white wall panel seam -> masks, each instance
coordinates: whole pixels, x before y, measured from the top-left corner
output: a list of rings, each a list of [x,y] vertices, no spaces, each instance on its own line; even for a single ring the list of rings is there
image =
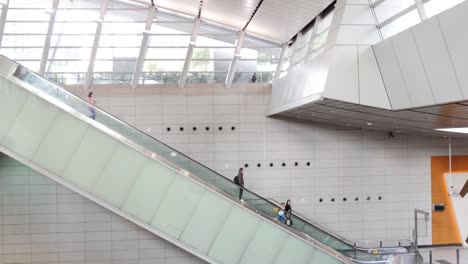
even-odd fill
[[[427,75],[427,72],[425,67],[424,62],[421,56],[421,55],[416,39],[414,35],[413,28],[410,29],[411,36],[414,42],[414,44],[417,50],[417,54],[421,63],[422,68],[424,72],[424,77],[425,75],[426,82],[430,89],[434,104],[438,103],[434,95],[434,92],[429,79]]]
[[[444,41],[444,45],[447,51],[450,61],[450,62],[455,74],[454,73],[458,86],[458,90],[459,88],[461,95],[462,93],[463,98],[467,98],[468,95],[465,95],[463,92],[462,86],[458,76],[458,74],[456,74],[457,70],[454,63],[453,62],[452,55],[447,43],[445,33],[439,19],[439,16],[437,16],[436,19],[438,25],[441,31],[442,36]]]
[[[396,55],[396,51],[394,45],[392,41],[390,41],[390,46],[392,47],[393,53],[392,51],[392,56],[393,56],[398,66],[398,69],[401,77],[403,81],[404,90],[406,91],[406,95],[408,99],[410,106],[413,105],[412,102],[406,83],[404,79],[404,76],[401,67],[400,63]]]

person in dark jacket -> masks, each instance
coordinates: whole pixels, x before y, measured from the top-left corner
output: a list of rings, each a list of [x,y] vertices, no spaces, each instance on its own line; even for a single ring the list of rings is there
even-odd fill
[[[243,190],[244,185],[244,181],[243,168],[240,168],[237,176],[237,182],[240,187],[239,192],[239,200],[242,200]]]
[[[292,211],[291,200],[288,199],[286,202],[285,208],[286,220],[285,222],[287,225],[291,225],[292,223],[292,218],[291,220],[292,215]]]

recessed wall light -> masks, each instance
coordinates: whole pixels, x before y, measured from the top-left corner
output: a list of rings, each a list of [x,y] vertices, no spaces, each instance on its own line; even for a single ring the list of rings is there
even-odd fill
[[[368,126],[372,126],[373,124],[369,122],[367,124]]]

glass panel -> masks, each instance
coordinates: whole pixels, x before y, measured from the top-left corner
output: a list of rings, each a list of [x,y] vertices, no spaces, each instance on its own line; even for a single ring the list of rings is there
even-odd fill
[[[145,28],[145,23],[129,23],[124,22],[120,23],[104,23],[103,26],[102,33],[105,34],[142,34],[142,33]]]
[[[35,34],[39,33],[46,34],[48,26],[48,22],[43,22],[25,23],[7,22],[5,25],[5,31],[4,31],[6,34],[11,33],[18,34],[22,33]]]
[[[9,7],[12,8],[46,8],[51,7],[51,1],[47,1],[29,0],[12,0],[11,2],[10,0]]]
[[[224,83],[227,75],[227,72],[189,72],[188,75],[187,79],[187,83]]]
[[[57,46],[63,46],[82,47],[92,47],[94,40],[94,35],[52,35],[51,40],[51,45],[52,47]],[[102,39],[104,37],[101,37],[101,41]],[[44,38],[45,40],[45,35]]]
[[[391,23],[386,25],[380,29],[384,38],[387,38],[392,36],[420,22],[420,18],[418,13],[416,9],[415,9],[410,12],[397,19]]]
[[[426,9],[426,13],[428,17],[431,17],[440,13],[461,3],[467,1],[465,0],[433,0],[429,1],[424,4],[424,8]]]
[[[37,9],[33,10],[23,9],[11,9],[11,7],[8,11],[7,16],[7,21],[13,21],[11,20],[22,21],[43,21],[48,22],[50,18],[49,14],[46,13],[44,9]],[[12,1],[10,2],[14,2],[16,1]]]
[[[186,48],[187,47],[189,42],[190,42],[190,35],[182,36],[168,36],[154,35],[150,37],[149,47],[159,47],[163,46],[168,47],[182,47]]]
[[[148,72],[181,72],[183,68],[184,62],[184,60],[145,60],[144,64],[143,71]]]
[[[385,1],[380,4],[374,8],[377,19],[380,22],[384,21],[402,11],[408,7],[416,3],[415,2],[414,0],[399,0],[397,1]]]
[[[139,83],[142,84],[166,84],[172,83],[170,84],[176,83],[178,82],[180,78],[181,72],[143,72]]]
[[[96,59],[99,60],[114,60],[127,58],[137,58],[139,54],[139,48],[123,48],[117,47],[119,48],[98,48],[97,53]]]
[[[52,82],[69,85],[79,84],[83,84],[84,82],[86,73],[82,72],[83,73],[47,73],[46,76],[47,79],[52,81]]]
[[[29,47],[43,47],[45,39],[45,35],[4,35],[2,43],[2,47],[20,47],[24,46]]]
[[[187,52],[187,48],[149,48],[146,55],[146,59],[181,59],[185,60]]]
[[[144,23],[146,22],[146,18],[148,11],[146,10],[141,9],[129,10],[121,10],[115,9],[113,10],[109,10],[106,12],[105,21],[108,22],[114,22],[118,21],[125,22],[137,22]]]
[[[164,197],[168,189],[169,189],[176,177],[176,172],[168,172],[166,167],[153,161],[148,159],[143,168],[143,169],[129,194],[128,198],[122,206],[123,210],[137,217],[147,223],[150,223],[156,211]],[[153,176],[158,175],[158,178]]]
[[[51,48],[49,51],[49,59],[53,60],[55,59],[59,60],[64,59],[76,60],[77,59],[83,60],[87,60],[90,58],[91,52],[91,48]]]
[[[127,47],[140,48],[142,39],[142,35],[135,35],[131,36],[125,35],[102,35],[100,38],[99,46],[102,47],[109,47],[107,46],[114,47]]]
[[[51,73],[58,72],[71,72],[69,73],[78,72],[86,72],[88,67],[89,62],[85,60],[81,61],[68,61],[62,60],[64,61],[51,61],[48,66],[47,71],[47,72]]]
[[[56,22],[60,22],[79,21],[83,21],[96,22],[96,21],[99,17],[99,9],[89,10],[91,9],[81,10],[76,10],[58,9],[56,15]]]
[[[135,68],[137,58],[127,58],[123,57],[123,58],[118,57],[120,58],[115,58],[115,60],[96,60],[94,66],[94,72],[98,74],[103,73],[133,73],[133,72]]]
[[[72,34],[76,35],[85,34],[89,34],[94,35],[96,31],[97,23],[95,22],[77,23],[79,22],[70,23],[60,22],[56,22],[54,25],[53,34]],[[46,32],[46,28],[44,31]]]
[[[10,85],[9,86],[8,81],[1,77],[0,82],[1,95],[0,98],[0,111],[2,114],[0,117],[1,120],[0,125],[0,141],[3,141],[8,132],[11,125],[13,123],[22,107],[27,98],[29,94],[25,91],[18,92],[14,90],[16,86]]]
[[[0,52],[11,59],[16,60],[40,60],[42,56],[43,48],[2,48]]]

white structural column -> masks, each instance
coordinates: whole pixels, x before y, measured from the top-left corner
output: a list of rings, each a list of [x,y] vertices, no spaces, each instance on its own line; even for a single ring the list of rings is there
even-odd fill
[[[312,31],[308,46],[307,53],[306,52],[305,62],[308,62],[310,59],[310,57],[314,49],[314,46],[315,40],[318,34],[318,29],[320,25],[321,21],[321,17],[320,15],[316,17],[315,20]]]
[[[103,0],[101,4],[100,14],[98,19],[97,21],[97,25],[92,48],[89,62],[84,84],[84,89],[88,89],[91,85],[93,80],[93,77],[94,65],[96,57],[100,39],[101,34],[104,21],[105,14],[106,14],[109,1],[110,0]]]
[[[282,70],[285,58],[286,52],[288,48],[288,46],[285,42],[282,46],[282,51],[281,49],[280,57],[275,74],[274,79],[275,80],[279,79],[281,75]]]
[[[415,0],[417,10],[420,17],[421,21],[423,21],[427,19],[427,14],[425,9],[424,4],[425,1],[421,0]]]
[[[44,44],[42,55],[40,63],[39,72],[40,75],[44,75],[46,66],[48,60],[48,56],[49,52],[51,39],[54,27],[57,9],[58,8],[59,0],[54,0],[52,4],[52,9],[47,11],[48,12],[49,12],[50,17],[48,25],[48,29]]]
[[[245,30],[241,30],[239,33],[236,43],[234,54],[233,58],[229,67],[225,83],[225,88],[230,88],[232,84],[235,73],[236,72],[237,64],[240,58],[240,54],[245,36]]]
[[[178,84],[179,88],[183,88],[185,86],[190,65],[192,57],[193,51],[196,45],[196,41],[198,33],[200,27],[201,19],[197,17],[194,22],[194,24],[191,37],[188,48],[185,61],[184,64],[183,70]]]
[[[9,4],[9,0],[6,0],[5,2],[1,4],[2,8],[0,16],[0,47],[2,42],[5,27],[8,10]]]
[[[148,11],[145,29],[143,32],[143,36],[140,48],[139,54],[134,71],[133,78],[132,77],[131,87],[135,89],[138,85],[141,76],[141,72],[143,68],[144,61],[147,53],[147,50],[151,35],[151,29],[155,15],[156,9],[154,6],[150,6]]]

